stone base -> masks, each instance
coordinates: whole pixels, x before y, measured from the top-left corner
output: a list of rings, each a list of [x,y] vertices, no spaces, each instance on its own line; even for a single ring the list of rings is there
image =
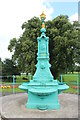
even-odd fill
[[[73,120],[73,118],[79,118],[78,117],[78,115],[80,112],[78,114],[78,96],[74,94],[65,94],[63,93],[58,95],[58,97],[60,105],[60,109],[58,110],[47,110],[31,109],[26,109],[26,104],[28,97],[27,93],[17,93],[19,94],[14,94],[2,97],[0,97],[0,103],[1,103],[1,100],[2,100],[2,104],[1,104],[0,105],[0,112],[2,117],[3,115],[3,117],[8,119],[9,118],[16,118],[14,119],[19,118],[17,119],[21,118],[21,119],[22,120],[22,118],[40,118],[40,119],[43,118],[62,118],[60,119],[65,118],[72,118],[72,119]]]

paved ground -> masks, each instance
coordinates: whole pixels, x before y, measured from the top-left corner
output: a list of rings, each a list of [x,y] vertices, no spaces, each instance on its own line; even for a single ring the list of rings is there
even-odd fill
[[[74,94],[63,94],[63,93],[59,95],[60,109],[61,110],[43,110],[45,111],[38,110],[26,109],[27,93],[19,93],[21,94],[10,95],[2,97],[0,97],[0,102],[2,98],[2,111],[1,108],[1,101],[0,104],[0,108],[1,114],[7,118],[24,118],[22,117],[27,118],[78,118],[78,96]]]
[[[1,116],[2,106],[2,97],[0,97],[0,120],[1,120]],[[0,94],[1,96],[1,92]]]
[[[78,110],[79,116],[78,114],[79,120],[80,120],[80,96],[79,94],[78,101]]]
[[[2,92],[4,93],[0,93],[0,97],[9,95],[13,94],[12,95],[14,94],[11,92]],[[21,93],[23,92],[15,92],[15,94]],[[24,93],[25,93],[25,92],[24,91]]]

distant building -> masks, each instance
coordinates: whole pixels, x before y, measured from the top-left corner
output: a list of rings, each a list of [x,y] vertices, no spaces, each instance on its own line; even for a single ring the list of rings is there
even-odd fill
[[[27,74],[25,73],[21,73],[21,76],[25,76]]]

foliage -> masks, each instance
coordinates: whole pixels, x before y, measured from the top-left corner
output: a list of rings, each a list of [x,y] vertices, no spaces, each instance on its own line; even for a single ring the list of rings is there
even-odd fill
[[[49,36],[49,46],[50,58],[50,62],[52,66],[51,67],[51,71],[55,78],[60,74],[63,73],[67,73],[69,71],[74,71],[74,66],[76,61],[78,57],[76,59],[76,50],[75,52],[76,48],[78,52],[77,46],[78,48],[78,31],[75,27],[75,24],[72,25],[69,21],[67,16],[59,15],[61,16],[56,17],[54,20],[45,22],[46,26],[46,35]],[[17,62],[19,70],[22,72],[26,72],[28,74],[30,71],[33,75],[35,71],[35,64],[37,63],[36,59],[37,55],[36,56],[38,47],[37,42],[37,37],[40,36],[41,32],[40,34],[41,23],[40,19],[36,17],[35,17],[22,24],[22,28],[24,31],[22,35],[17,39],[18,38],[12,38],[14,39],[10,40],[10,43],[8,47],[8,50],[10,50],[10,52],[14,52],[12,59]]]
[[[2,64],[2,74],[3,76],[7,76],[19,74],[19,71],[16,65],[13,61],[9,59],[5,59]]]
[[[39,36],[40,35],[40,31],[41,23],[39,19],[39,18],[34,17],[34,18],[30,20],[27,22],[26,22],[22,25],[22,29],[24,29],[23,35],[18,39],[14,38],[10,41],[10,46],[9,44],[8,48],[11,52],[14,51],[14,55],[12,56],[13,60],[17,60],[18,66],[21,72],[27,71],[25,72],[27,73],[31,72],[33,74],[35,70],[36,59],[37,49],[37,43],[36,39],[38,35]]]
[[[80,72],[80,26],[79,22],[76,21],[75,20],[73,25],[76,30],[74,30],[78,32],[74,35],[78,35],[76,40],[76,44],[74,45],[76,45],[75,50],[75,62],[79,64],[77,65],[75,70],[78,72]]]
[[[0,77],[2,74],[2,62],[0,57]]]
[[[74,68],[75,60],[74,60],[76,56],[75,55],[75,51],[77,44],[76,46],[78,39],[78,32],[74,27],[68,20],[68,17],[66,16],[60,15],[62,16],[59,16],[53,20],[49,22],[48,20],[47,25],[51,26],[49,27],[47,27],[47,32],[48,32],[47,36],[48,35],[50,39],[50,47],[49,45],[50,51],[50,62],[52,66],[51,70],[53,74],[55,77],[59,75],[61,73],[67,73],[69,71],[74,71]]]

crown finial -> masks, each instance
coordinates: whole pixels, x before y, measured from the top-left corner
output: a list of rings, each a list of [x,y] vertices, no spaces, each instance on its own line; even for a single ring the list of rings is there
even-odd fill
[[[40,14],[41,20],[44,19],[45,21],[46,17],[46,14],[45,16],[44,12],[43,10],[41,16]]]
[[[45,28],[44,20],[46,19],[46,15],[44,14],[44,10],[41,15],[40,15],[42,23],[42,28]]]

